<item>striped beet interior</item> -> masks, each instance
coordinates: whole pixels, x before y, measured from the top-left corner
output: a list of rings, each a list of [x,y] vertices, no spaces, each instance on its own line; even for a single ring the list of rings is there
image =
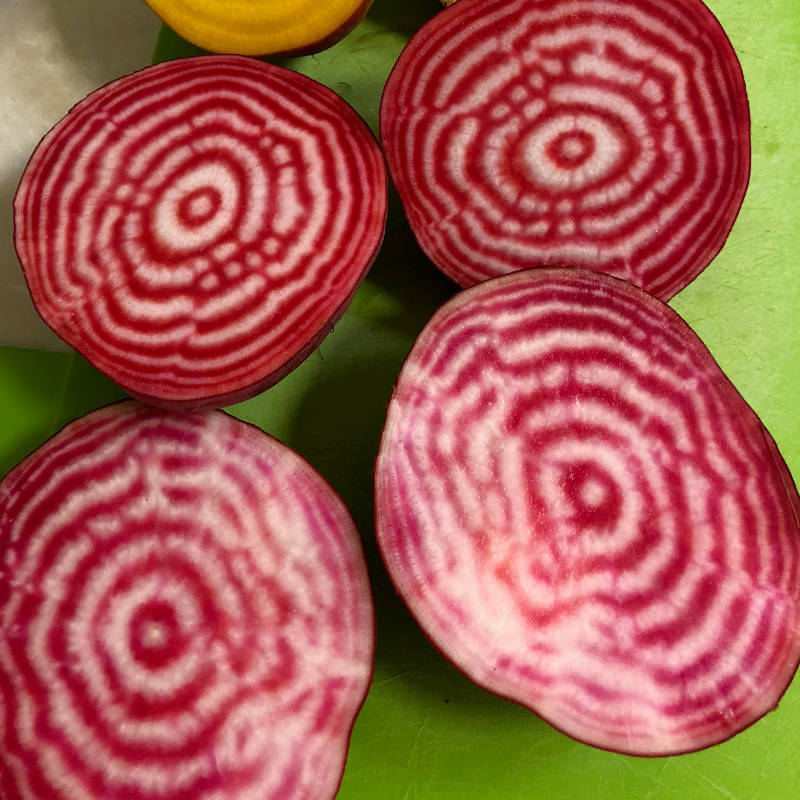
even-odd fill
[[[461,0],[426,23],[403,51],[384,89],[380,131],[390,170],[416,237],[434,263],[463,287],[518,268],[569,264],[617,275],[666,300],[695,278],[719,252],[738,213],[750,175],[749,108],[740,65],[727,37],[709,10],[696,0]]]
[[[0,482],[0,795],[4,798],[131,800],[225,799],[294,800],[334,797],[341,776],[351,728],[371,677],[374,633],[368,578],[358,534],[341,500],[305,461],[260,430],[217,411],[174,414],[129,402],[104,408],[70,424]]]
[[[663,755],[695,750],[725,740],[776,706],[800,659],[800,497],[772,438],[688,326],[668,307],[627,282],[581,269],[535,269],[497,278],[461,293],[436,313],[411,350],[391,400],[376,470],[376,525],[381,552],[393,582],[432,641],[479,685],[526,705],[568,735],[599,747],[640,755]]]
[[[365,123],[332,91],[298,73],[243,57],[217,56],[177,60],[148,68],[102,87],[76,106],[42,141],[25,170],[15,200],[15,243],[37,310],[57,333],[136,397],[170,406],[196,407],[226,404],[254,394],[275,382],[310,352],[340,317],[381,245],[386,213],[386,175],[378,145]]]

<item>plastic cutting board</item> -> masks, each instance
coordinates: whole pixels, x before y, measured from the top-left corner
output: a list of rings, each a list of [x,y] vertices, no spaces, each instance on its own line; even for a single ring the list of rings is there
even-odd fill
[[[305,363],[275,388],[230,410],[264,428],[303,454],[327,477],[349,505],[363,533],[372,573],[378,620],[378,650],[373,685],[355,727],[339,800],[770,800],[796,800],[800,795],[800,683],[795,681],[776,710],[731,741],[699,753],[669,758],[637,759],[591,749],[556,732],[529,712],[477,689],[445,661],[418,630],[391,587],[378,558],[372,531],[371,473],[386,404],[395,377],[417,331],[456,288],[432,268],[413,241],[396,197],[392,197],[385,247],[342,322]],[[794,474],[800,478],[800,368],[800,208],[797,185],[800,174],[800,8],[796,0],[715,0],[709,3],[725,28],[742,62],[751,102],[753,155],[751,184],[736,226],[721,254],[698,279],[671,302],[702,337],[728,375],[771,430]],[[0,348],[0,475],[67,421],[123,395],[77,356]],[[282,62],[329,85],[354,106],[375,130],[381,86],[405,41],[436,9],[435,0],[377,0],[367,18],[347,39],[323,54]],[[198,52],[165,29],[156,48],[156,61]]]

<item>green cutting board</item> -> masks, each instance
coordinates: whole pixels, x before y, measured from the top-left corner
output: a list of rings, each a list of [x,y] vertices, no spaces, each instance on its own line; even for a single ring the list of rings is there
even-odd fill
[[[275,388],[231,409],[237,416],[255,422],[300,452],[325,475],[349,505],[362,531],[371,568],[378,623],[378,645],[373,685],[355,727],[339,800],[790,800],[800,798],[800,685],[792,685],[776,710],[731,741],[696,754],[662,759],[638,759],[595,750],[564,737],[522,708],[477,689],[445,661],[419,631],[394,593],[377,555],[372,529],[372,469],[386,405],[397,373],[416,333],[455,287],[435,271],[414,242],[396,197],[392,197],[385,247],[342,322],[309,359]],[[740,55],[749,91],[752,117],[753,173],[746,200],[726,247],[709,268],[671,303],[701,336],[735,384],[771,430],[793,472],[800,477],[800,372],[796,365],[800,339],[800,203],[797,199],[800,170],[800,127],[798,123],[800,68],[800,7],[797,0],[714,0],[711,4]],[[77,355],[0,349],[0,475],[69,420],[123,395]],[[377,0],[367,18],[346,40],[322,54],[282,62],[329,85],[351,103],[376,130],[380,90],[404,42],[436,9],[435,0]],[[199,53],[165,28],[154,56],[159,60]]]

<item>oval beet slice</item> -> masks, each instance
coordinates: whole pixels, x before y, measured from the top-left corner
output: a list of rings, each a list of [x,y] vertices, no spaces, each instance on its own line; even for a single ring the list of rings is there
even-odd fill
[[[591,745],[639,755],[664,755],[699,749],[728,738],[776,706],[800,659],[800,498],[773,440],[689,327],[667,306],[626,282],[586,270],[535,269],[493,279],[460,294],[438,311],[412,348],[391,401],[376,470],[377,539],[393,582],[432,641],[479,685],[528,706],[560,730]]]
[[[341,316],[381,245],[386,213],[386,179],[382,156],[370,130],[349,106],[330,90],[299,74],[252,59],[220,56],[184,59],[151,67],[100,88],[75,107],[40,143],[24,173],[15,200],[15,243],[36,308],[55,332],[136,397],[168,407],[200,408],[237,402],[272,385],[308,355]]]
[[[419,243],[436,265],[462,286],[526,267],[569,264],[617,275],[666,300],[695,278],[720,250],[736,218],[750,175],[749,113],[742,73],[733,49],[715,18],[699,0],[461,0],[426,23],[403,51],[385,87],[381,105],[381,136],[390,170]]]
[[[215,799],[301,800],[334,797],[341,778],[352,723],[367,691],[372,666],[373,618],[367,574],[358,533],[338,496],[304,460],[260,430],[218,411],[174,414],[128,402],[97,411],[69,425],[0,482],[0,793],[5,797],[162,800]]]

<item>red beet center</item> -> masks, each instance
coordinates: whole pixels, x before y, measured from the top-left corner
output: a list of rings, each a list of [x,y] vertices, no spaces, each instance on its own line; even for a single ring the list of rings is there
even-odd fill
[[[149,668],[157,669],[165,666],[179,655],[183,648],[184,640],[174,608],[167,602],[154,600],[144,604],[137,609],[130,622],[129,633],[130,651],[135,659]]]
[[[559,168],[566,170],[578,168],[591,158],[595,151],[595,141],[593,136],[586,131],[574,130],[559,134],[547,145],[546,152],[551,161]]]
[[[599,531],[612,530],[615,522],[619,519],[622,508],[622,499],[619,487],[613,479],[596,464],[589,462],[566,465],[560,484],[573,511],[572,519],[577,528],[583,529],[591,527]]]
[[[219,210],[222,201],[220,193],[214,187],[200,187],[184,196],[178,205],[177,214],[180,221],[187,226],[199,226],[210,220]]]

